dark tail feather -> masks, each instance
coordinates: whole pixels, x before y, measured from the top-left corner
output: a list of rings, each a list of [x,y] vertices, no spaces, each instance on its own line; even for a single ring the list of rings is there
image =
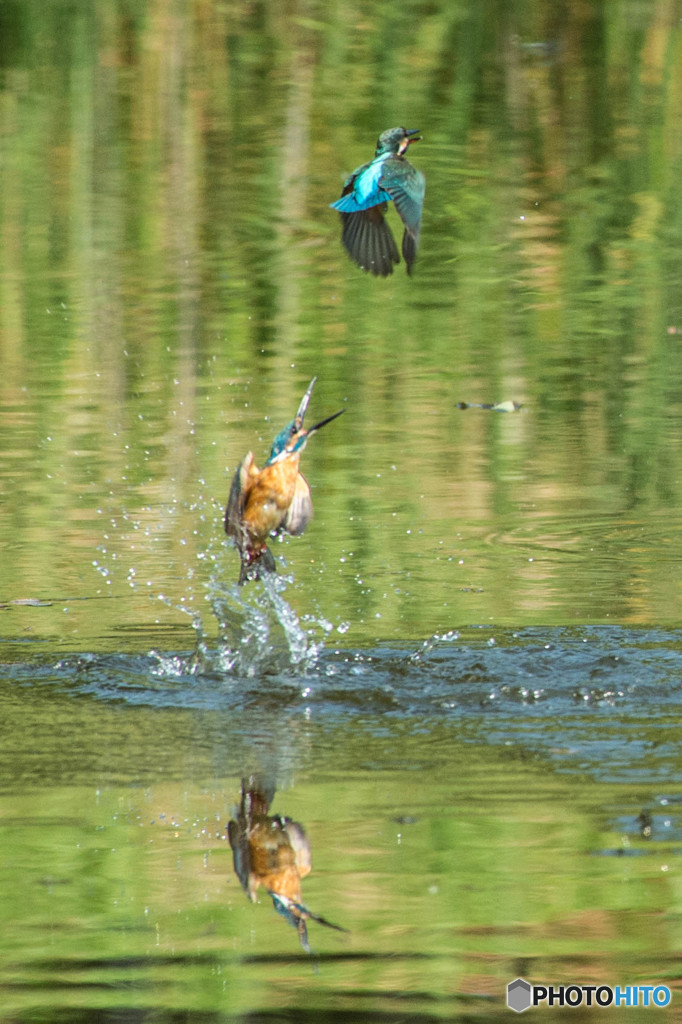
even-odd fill
[[[403,235],[402,244],[402,251],[406,264],[407,274],[411,275],[413,266],[416,259],[418,244],[418,239],[407,230],[405,230]]]
[[[240,586],[250,581],[260,579],[266,573],[276,574],[276,565],[274,557],[267,546],[265,547],[257,560],[249,562],[247,558],[243,558],[241,564],[239,580],[238,582]]]

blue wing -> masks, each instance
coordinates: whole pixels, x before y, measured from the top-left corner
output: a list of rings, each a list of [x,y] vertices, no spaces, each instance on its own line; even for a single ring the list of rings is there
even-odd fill
[[[341,197],[330,206],[340,212],[343,226],[342,242],[353,261],[364,270],[383,277],[392,274],[394,264],[399,263],[399,254],[391,231],[384,217],[389,201],[393,201],[405,227],[402,242],[402,250],[408,273],[412,270],[418,248],[425,183],[424,176],[400,156],[386,156],[358,168],[345,182]]]
[[[346,180],[341,198],[331,205],[340,212],[342,223],[342,242],[352,260],[363,270],[385,277],[393,273],[393,265],[399,263],[399,254],[391,231],[384,216],[390,196],[377,185],[382,165],[365,164]],[[358,178],[364,179],[362,187],[358,186]],[[366,175],[371,169],[372,175]]]
[[[422,209],[425,193],[425,179],[423,174],[401,157],[391,157],[384,161],[379,183],[381,188],[386,191],[393,201],[405,227],[402,243],[402,250],[409,274],[416,257],[420,234]]]
[[[330,206],[342,213],[355,213],[367,210],[381,203],[390,201],[390,196],[379,186],[379,180],[382,174],[383,159],[365,164],[355,170],[348,178],[344,184],[341,197]]]

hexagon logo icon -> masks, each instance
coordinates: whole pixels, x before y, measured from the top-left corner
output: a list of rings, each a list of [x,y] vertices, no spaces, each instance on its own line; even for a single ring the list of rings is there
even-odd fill
[[[507,985],[507,1006],[516,1012],[523,1012],[531,1006],[531,986],[525,979],[518,977]]]

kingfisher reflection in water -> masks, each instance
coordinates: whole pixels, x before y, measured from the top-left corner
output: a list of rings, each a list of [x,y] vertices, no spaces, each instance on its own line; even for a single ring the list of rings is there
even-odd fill
[[[251,579],[256,579],[264,572],[275,573],[275,560],[266,544],[269,537],[285,533],[292,535],[301,535],[312,517],[313,509],[309,485],[299,470],[300,457],[310,437],[324,426],[342,414],[343,409],[308,428],[302,425],[316,379],[311,382],[300,403],[296,416],[274,439],[269,457],[261,470],[255,465],[253,453],[249,451],[238,466],[233,478],[224,519],[224,527],[227,535],[233,538],[241,555],[240,585]]]
[[[250,900],[255,902],[258,888],[262,885],[271,897],[275,908],[296,930],[303,949],[310,954],[306,922],[310,920],[339,931],[347,930],[312,912],[302,903],[301,880],[311,872],[311,850],[303,826],[284,816],[268,814],[275,792],[275,786],[256,776],[242,780],[241,802],[238,814],[228,824],[228,836],[233,855],[235,873]]]

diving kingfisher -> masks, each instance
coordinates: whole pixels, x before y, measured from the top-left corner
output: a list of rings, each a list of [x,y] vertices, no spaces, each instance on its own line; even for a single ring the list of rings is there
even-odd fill
[[[300,457],[310,437],[324,426],[342,414],[343,409],[306,429],[302,424],[317,377],[314,377],[301,400],[296,416],[274,439],[269,457],[262,470],[255,465],[253,453],[249,451],[237,468],[232,482],[224,519],[225,533],[234,539],[241,557],[240,585],[251,579],[258,579],[262,572],[276,572],[274,557],[267,546],[268,537],[282,533],[301,535],[312,517],[313,509],[309,486],[299,470]]]
[[[408,275],[412,272],[418,248],[425,187],[425,176],[410,164],[404,155],[411,143],[421,140],[418,131],[397,127],[384,131],[379,137],[374,159],[356,169],[345,181],[341,197],[330,206],[340,212],[342,223],[342,242],[353,261],[364,270],[385,277],[393,273],[393,265],[400,262],[395,240],[384,216],[389,201],[393,201],[404,225],[402,248]]]

